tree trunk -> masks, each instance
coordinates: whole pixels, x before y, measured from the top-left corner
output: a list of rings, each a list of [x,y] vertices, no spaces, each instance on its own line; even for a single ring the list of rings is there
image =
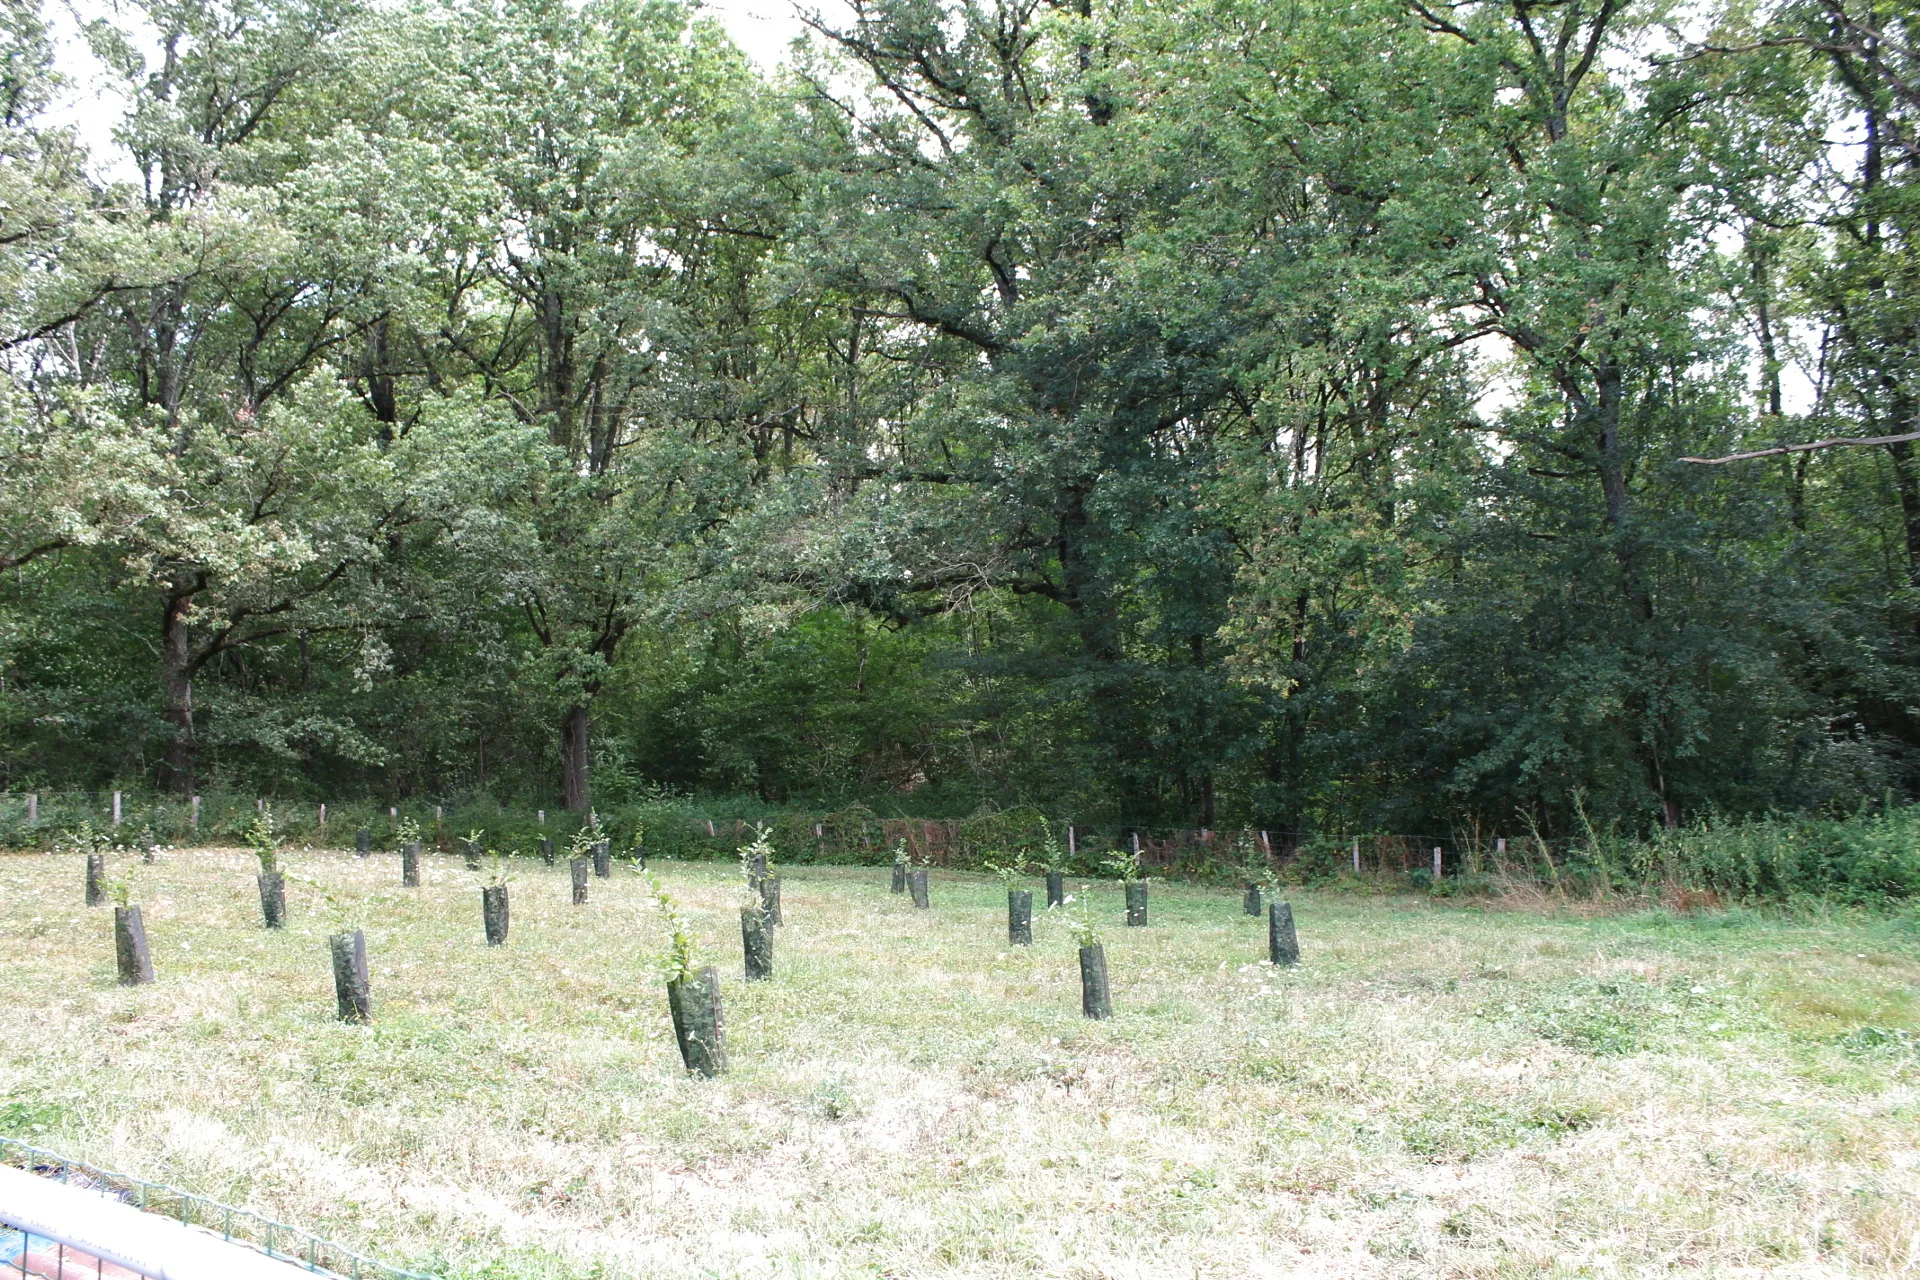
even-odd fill
[[[186,618],[191,596],[180,595],[169,598],[164,609],[161,654],[163,692],[165,701],[164,717],[172,729],[165,754],[164,785],[174,795],[184,797],[191,795],[195,789],[194,773],[195,755],[189,629]]]
[[[589,713],[585,704],[577,704],[567,709],[563,721],[563,788],[564,806],[569,812],[585,813],[590,805],[589,780]]]
[[[1920,588],[1920,464],[1914,460],[1911,443],[1900,442],[1885,446],[1892,460],[1896,491],[1900,504],[1909,584]],[[1908,408],[1905,396],[1894,396],[1897,430],[1904,431],[1912,430],[1910,414],[1900,417],[1900,411]]]

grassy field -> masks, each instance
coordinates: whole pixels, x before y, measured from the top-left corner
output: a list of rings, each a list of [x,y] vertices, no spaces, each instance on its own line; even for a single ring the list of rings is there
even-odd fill
[[[10,1030],[0,1050],[0,1132],[276,1215],[395,1260],[471,1276],[1136,1277],[1911,1274],[1920,1262],[1920,931],[1911,919],[1542,914],[1384,897],[1295,893],[1305,963],[1287,972],[1263,965],[1264,929],[1225,891],[1155,885],[1152,927],[1123,929],[1118,886],[1093,887],[1115,985],[1112,1022],[1082,1020],[1072,940],[1043,918],[1033,949],[1009,949],[999,883],[937,872],[928,913],[887,892],[885,869],[788,869],[776,981],[742,983],[733,866],[660,863],[726,982],[732,1074],[709,1083],[682,1075],[654,966],[662,937],[642,880],[622,867],[585,908],[570,906],[565,871],[523,866],[513,883],[511,945],[483,946],[476,878],[452,858],[429,858],[424,888],[401,890],[395,855],[288,854],[290,928],[265,933],[244,851],[187,851],[121,867],[146,912],[159,982],[143,989],[114,985],[108,910],[82,907],[78,857],[0,858],[0,961]],[[325,935],[353,925],[367,929],[378,1021],[363,1029],[335,1023]]]

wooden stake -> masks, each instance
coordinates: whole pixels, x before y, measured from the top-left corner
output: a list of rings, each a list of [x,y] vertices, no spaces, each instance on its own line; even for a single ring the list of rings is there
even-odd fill
[[[200,818],[201,798],[195,794],[191,799],[190,826],[197,830],[200,824]]]
[[[117,827],[122,822],[122,793],[115,790],[112,794],[112,825]]]
[[[361,930],[331,936],[330,945],[337,1000],[337,1017],[344,1022],[362,1024],[371,1022],[372,1016],[369,979],[364,936]]]
[[[318,826],[323,829],[326,825],[326,816],[327,806],[323,801],[318,808]]]
[[[27,798],[27,820],[30,825],[37,823],[39,798],[37,793],[30,793]]]
[[[1432,853],[1433,866],[1432,873],[1436,881],[1442,877],[1442,847],[1434,846]]]
[[[1360,843],[1358,839],[1352,841],[1352,864],[1354,873],[1357,877],[1361,872],[1361,862]]]
[[[1077,849],[1075,828],[1070,824],[1067,829],[1069,852],[1070,857],[1077,857]]]

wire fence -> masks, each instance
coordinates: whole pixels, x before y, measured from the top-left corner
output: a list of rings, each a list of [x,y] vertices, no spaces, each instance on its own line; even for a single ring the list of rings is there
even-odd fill
[[[1220,879],[1256,863],[1318,874],[1445,878],[1486,874],[1549,880],[1567,860],[1583,858],[1587,843],[1576,839],[1409,833],[1314,833],[1057,821],[1028,808],[956,819],[883,817],[859,805],[835,811],[785,811],[754,818],[713,816],[691,801],[674,800],[604,809],[595,818],[619,849],[640,848],[651,854],[699,859],[728,858],[765,823],[784,861],[884,863],[902,846],[916,861],[942,868],[974,869],[1011,855],[1039,858],[1050,843],[1064,852],[1072,875],[1100,875],[1117,854],[1138,854],[1142,867],[1161,874]],[[429,848],[452,853],[471,832],[483,831],[483,846],[504,854],[538,854],[554,843],[563,847],[587,820],[586,815],[529,808],[489,800],[373,802],[250,797],[227,793],[189,796],[111,791],[0,792],[0,847],[51,849],[85,826],[98,838],[128,848],[239,843],[261,814],[269,809],[282,839],[325,847],[393,849],[416,838]]]
[[[213,1234],[309,1272],[349,1280],[433,1280],[428,1275],[395,1267],[302,1229],[180,1189],[104,1169],[0,1135],[0,1163],[63,1183],[107,1194],[125,1204]],[[6,1221],[4,1205],[0,1205],[0,1264],[0,1280],[13,1270],[24,1276],[72,1276],[77,1280],[94,1273],[101,1277],[144,1275],[76,1251],[71,1243],[30,1235]],[[36,1239],[49,1248],[35,1250]]]

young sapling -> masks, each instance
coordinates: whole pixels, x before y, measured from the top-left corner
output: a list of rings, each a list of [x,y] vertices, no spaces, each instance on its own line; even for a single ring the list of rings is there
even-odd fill
[[[259,864],[257,883],[265,926],[269,929],[284,928],[286,919],[285,884],[277,859],[279,837],[276,830],[271,804],[262,803],[245,837]]]
[[[155,979],[150,949],[140,908],[130,904],[130,886],[125,882],[116,882],[111,887],[111,894],[116,904],[114,915],[114,934],[118,980],[120,985],[131,986],[152,983]]]
[[[1000,879],[1007,893],[1008,909],[1008,936],[1010,945],[1032,945],[1032,890],[1017,887],[1016,882],[1027,873],[1024,861],[1018,854],[1013,854],[1003,863],[988,861],[985,868]]]
[[[411,819],[403,819],[398,826],[397,835],[401,844],[402,878],[403,887],[418,887],[420,883],[420,861],[422,849],[421,833],[418,824]]]
[[[1043,819],[1045,832],[1041,854],[1041,864],[1044,875],[1046,890],[1046,904],[1049,909],[1063,906],[1065,898],[1064,880],[1070,858],[1069,850],[1055,837],[1051,824]]]
[[[492,873],[482,884],[483,923],[487,946],[501,946],[507,942],[509,927],[509,905],[508,884],[510,877],[506,872],[503,858],[497,852],[492,854]]]
[[[748,885],[760,898],[770,925],[777,926],[783,923],[781,904],[781,881],[774,862],[774,849],[770,837],[770,829],[762,824],[755,826],[755,839],[737,850],[743,873]]]
[[[686,920],[656,876],[646,876],[669,935],[661,969],[666,979],[669,1008],[684,1068],[710,1078],[725,1072],[727,1064],[721,991],[717,970],[713,966],[695,967],[694,947]]]
[[[1142,871],[1140,855],[1137,851],[1121,851],[1106,860],[1106,866],[1122,884],[1125,895],[1127,925],[1135,927],[1144,926],[1148,924],[1148,884]]]
[[[1109,982],[1104,947],[1093,919],[1082,902],[1068,894],[1058,908],[1048,908],[1061,913],[1060,917],[1077,946],[1081,978],[1083,1015],[1088,1019],[1103,1020],[1112,1016]],[[1082,896],[1087,891],[1083,885]]]
[[[1292,910],[1289,903],[1273,902],[1268,909],[1269,931],[1269,959],[1275,966],[1290,966],[1299,963],[1300,952]]]
[[[363,930],[356,929],[350,932],[331,935],[330,948],[336,991],[338,1019],[343,1022],[365,1024],[372,1020],[370,985]]]

